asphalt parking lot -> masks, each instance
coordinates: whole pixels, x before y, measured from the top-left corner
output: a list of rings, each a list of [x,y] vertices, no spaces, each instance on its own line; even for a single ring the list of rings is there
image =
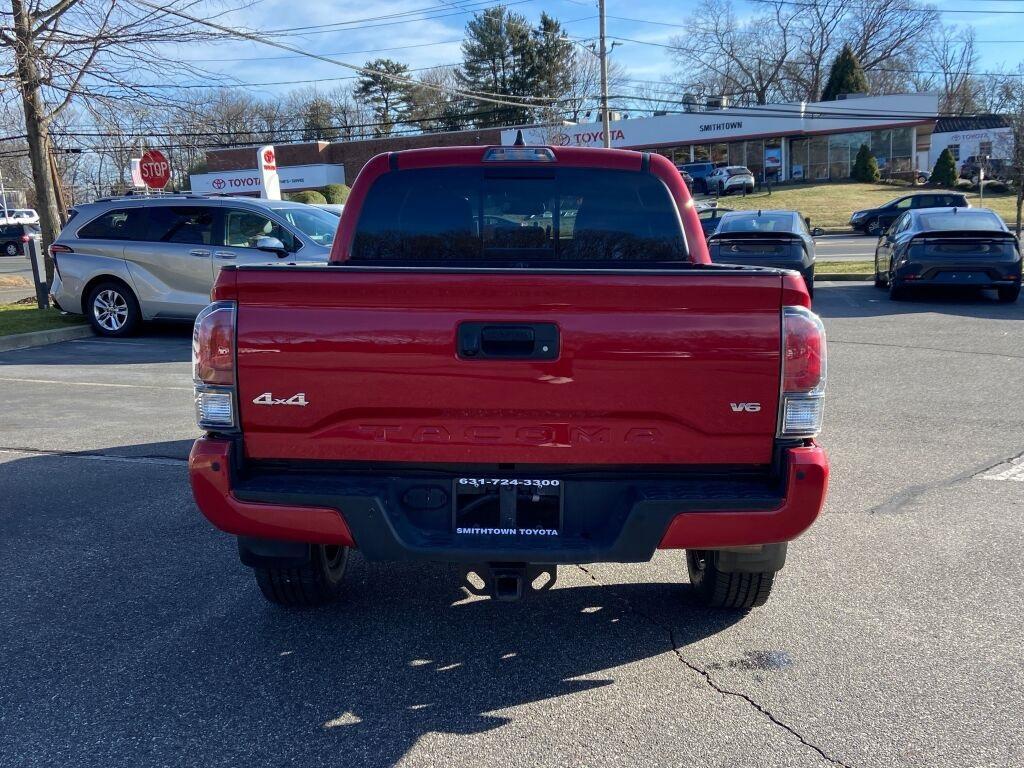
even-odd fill
[[[1024,453],[1024,305],[954,294],[896,303],[866,284],[822,282],[815,307],[826,319],[830,348],[826,433],[833,469],[830,498],[819,522],[795,545],[768,606],[744,617],[701,610],[689,599],[682,553],[659,554],[651,564],[562,567],[554,591],[514,605],[467,598],[450,568],[353,563],[346,600],[325,610],[287,611],[264,604],[228,537],[213,531],[193,506],[183,461],[197,432],[192,424],[188,329],[168,328],[126,341],[87,340],[0,354],[0,580],[0,766],[457,766],[1011,766],[1024,764],[1024,589],[1024,482],[983,477],[1023,478],[1009,463]]]

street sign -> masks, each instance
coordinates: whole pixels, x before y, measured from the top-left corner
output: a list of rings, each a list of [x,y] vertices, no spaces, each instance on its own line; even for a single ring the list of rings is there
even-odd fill
[[[166,157],[158,150],[146,150],[142,156],[139,164],[141,179],[148,188],[161,190],[170,182],[170,165]]]

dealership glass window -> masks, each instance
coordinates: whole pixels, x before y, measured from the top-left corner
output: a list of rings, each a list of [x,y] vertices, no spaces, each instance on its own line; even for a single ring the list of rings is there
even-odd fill
[[[980,141],[979,144],[979,156],[990,158],[992,154],[993,149],[993,145],[992,141]]]
[[[757,181],[763,181],[764,163],[764,142],[760,140],[745,142],[746,160],[746,167],[750,170]]]
[[[706,162],[710,160],[710,146],[703,144],[693,145],[694,154],[693,159],[694,162]]]
[[[809,141],[806,139],[792,139],[789,144],[789,179],[796,181],[800,181],[808,179],[809,167],[808,169],[809,161],[808,155],[809,149]]]
[[[892,130],[872,131],[870,146],[871,153],[876,159],[881,175],[886,176],[892,169],[891,165],[892,151]]]
[[[764,177],[765,181],[779,181],[782,177],[782,139],[777,137],[765,139],[764,144]]]
[[[729,154],[728,161],[730,165],[739,166],[745,165],[745,161],[744,142],[733,142],[729,144]]]
[[[850,175],[850,144],[846,135],[833,135],[828,137],[828,177],[833,180],[847,179]]]
[[[717,143],[710,146],[710,158],[712,163],[723,163],[727,164],[729,161],[729,153],[728,144],[722,143]]]
[[[913,154],[913,128],[897,128],[892,131],[893,136],[892,145],[892,157],[901,157],[911,158]]]
[[[827,180],[829,176],[828,154],[829,148],[828,138],[824,136],[817,136],[809,139],[809,171],[805,178],[815,181]]]
[[[960,144],[951,144],[946,147],[952,153],[954,160],[959,161],[960,159]]]

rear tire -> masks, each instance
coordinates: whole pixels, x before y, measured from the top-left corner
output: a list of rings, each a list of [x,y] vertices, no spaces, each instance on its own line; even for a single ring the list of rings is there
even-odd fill
[[[20,250],[17,244],[13,242],[9,242],[4,245],[3,250],[4,254],[11,257],[19,255]]]
[[[285,606],[316,606],[336,601],[340,595],[349,553],[349,547],[330,545],[310,545],[311,557],[308,563],[295,567],[257,567],[253,569],[257,584],[265,599],[275,604]]]
[[[107,337],[123,337],[133,335],[141,324],[141,314],[137,300],[133,292],[122,283],[115,281],[107,281],[97,284],[90,292],[84,307],[85,313],[95,333]]]
[[[875,262],[874,283],[875,287],[881,289],[887,287],[887,283],[886,279],[882,276],[878,270],[878,263],[876,258]]]
[[[898,301],[906,298],[908,289],[901,283],[892,276],[890,276],[888,282],[888,288],[890,300]]]
[[[1017,301],[1021,290],[1021,286],[1005,287],[1001,287],[997,289],[998,296],[998,300],[1003,303],[1012,303]]]
[[[746,610],[763,605],[770,595],[776,571],[722,573],[718,568],[719,553],[714,550],[686,550],[689,579],[695,594],[700,602],[709,607],[738,610]]]

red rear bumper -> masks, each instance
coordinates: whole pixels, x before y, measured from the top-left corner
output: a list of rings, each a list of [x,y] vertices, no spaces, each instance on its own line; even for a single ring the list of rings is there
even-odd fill
[[[792,540],[805,531],[816,519],[824,502],[828,479],[828,462],[824,450],[816,444],[788,449],[785,495],[775,508],[763,509],[700,511],[699,504],[668,518],[648,546],[648,558],[655,543],[660,549],[680,548],[703,549],[767,544]],[[238,499],[233,492],[231,482],[232,442],[223,439],[203,438],[196,441],[190,455],[190,481],[198,507],[213,525],[225,532],[248,537],[352,546],[359,546],[340,507],[273,503]]]

